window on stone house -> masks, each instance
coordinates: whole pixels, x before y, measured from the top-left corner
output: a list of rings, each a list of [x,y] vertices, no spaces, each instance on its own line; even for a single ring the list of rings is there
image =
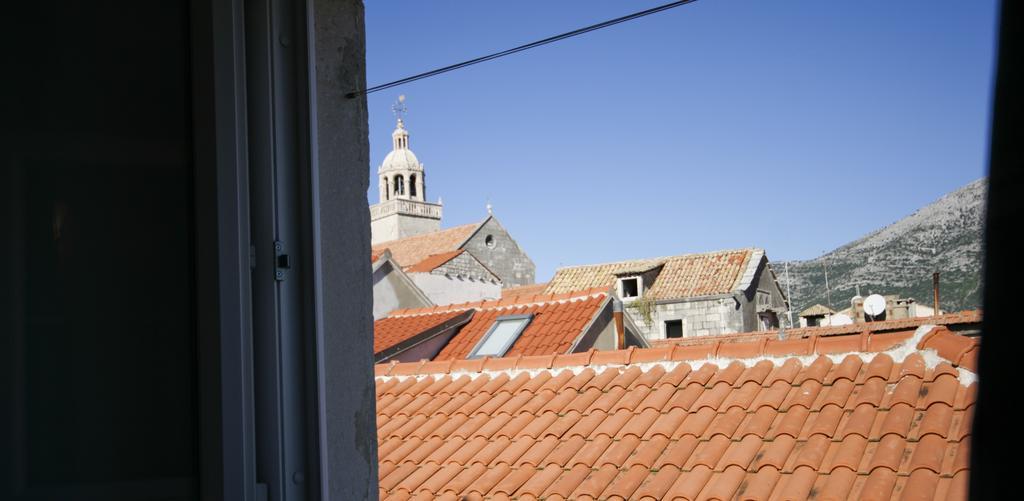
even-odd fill
[[[394,193],[397,195],[404,195],[404,178],[400,175],[396,175],[394,182]]]
[[[468,358],[477,358],[486,356],[499,357],[504,355],[527,326],[528,326],[533,317],[532,313],[527,315],[514,315],[499,317],[494,323],[472,351]]]
[[[683,327],[681,318],[676,320],[671,320],[665,321],[665,333],[667,339],[679,338],[683,338]]]
[[[414,196],[413,197],[417,196],[416,183],[416,178],[415,174],[411,175],[410,174],[409,184],[409,188],[410,196]]]
[[[619,290],[621,298],[626,299],[634,299],[640,297],[642,290],[642,279],[638,277],[619,278]]]

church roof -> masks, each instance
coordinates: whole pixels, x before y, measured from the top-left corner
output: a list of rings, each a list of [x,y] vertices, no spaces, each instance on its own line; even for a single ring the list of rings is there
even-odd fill
[[[730,293],[737,290],[745,290],[753,278],[753,273],[764,252],[760,249],[738,249],[696,254],[688,254],[663,258],[633,260],[611,263],[560,268],[547,286],[546,293],[560,293],[596,287],[610,287],[615,284],[617,276],[627,273],[641,273],[663,265],[654,283],[644,295],[656,299],[677,299]]]
[[[452,252],[459,249],[473,234],[482,223],[472,223],[438,231],[377,244],[372,249],[372,253],[386,248],[391,251],[392,257],[401,267],[407,267],[415,265],[434,255]]]
[[[405,272],[417,272],[428,273],[447,263],[466,251],[462,249],[455,250],[431,255],[415,264],[405,268]]]

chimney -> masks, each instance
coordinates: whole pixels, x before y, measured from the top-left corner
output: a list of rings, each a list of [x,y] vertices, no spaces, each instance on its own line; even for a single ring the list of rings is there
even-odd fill
[[[613,297],[612,302],[612,314],[615,327],[616,337],[616,349],[625,349],[625,335],[623,315],[623,304],[621,300]]]
[[[940,313],[940,304],[939,281],[940,275],[938,271],[933,273],[933,284],[934,304],[934,308],[933,315],[937,317]]]

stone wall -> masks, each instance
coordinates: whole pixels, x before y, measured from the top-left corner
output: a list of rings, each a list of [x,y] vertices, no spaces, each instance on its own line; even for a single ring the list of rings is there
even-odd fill
[[[665,321],[682,320],[684,337],[707,336],[741,332],[745,331],[743,309],[732,296],[719,298],[688,300],[673,303],[656,304],[649,323],[633,308],[627,305],[626,312],[648,340],[665,339]]]
[[[500,278],[493,273],[478,260],[469,252],[465,252],[430,272],[436,275],[446,275],[454,277],[463,277],[470,278],[481,281],[492,282],[500,285]]]
[[[767,258],[762,258],[761,262],[758,267],[749,287],[740,298],[743,311],[743,331],[756,331],[760,329],[760,324],[758,316],[757,292],[761,291],[769,294],[769,308],[778,314],[780,320],[787,308],[785,295],[780,285],[767,266]]]
[[[310,468],[319,468],[320,475],[306,474],[307,482],[315,478],[322,489],[311,489],[311,496],[327,499],[377,499],[378,464],[376,430],[373,347],[372,299],[371,275],[367,272],[370,262],[369,211],[365,200],[369,184],[369,148],[366,98],[350,99],[345,96],[349,89],[365,88],[365,31],[362,1],[314,0],[307,11],[315,24],[315,38],[309,41],[315,53],[315,89],[316,116],[311,122],[316,143],[314,154],[319,204],[318,227],[312,229],[320,238],[320,288],[322,299],[317,325],[307,327],[323,334],[320,396],[315,420],[307,424],[319,427],[319,436],[324,447]],[[238,396],[224,397],[232,401]],[[298,444],[285,443],[289,448]]]
[[[417,235],[434,232],[440,230],[440,220],[427,217],[421,217],[403,214],[393,214],[371,221],[371,231],[372,245]]]
[[[785,297],[777,281],[767,268],[767,259],[762,256],[756,268],[752,270],[751,284],[743,293],[735,296],[723,296],[680,300],[675,302],[656,305],[649,323],[640,315],[636,309],[627,305],[626,312],[648,340],[664,339],[666,335],[665,322],[672,320],[683,320],[683,337],[710,336],[724,334],[755,331],[759,329],[757,294],[759,290],[768,293],[771,311],[782,312],[786,310]]]
[[[502,280],[502,286],[506,288],[535,284],[535,266],[531,259],[522,251],[516,242],[494,217],[490,217],[463,247],[470,252]],[[488,237],[491,237],[491,245],[488,245]]]
[[[501,297],[501,287],[500,282],[489,280],[485,281],[463,276],[453,276],[430,273],[409,273],[408,275],[420,290],[436,305],[442,305],[496,299]]]

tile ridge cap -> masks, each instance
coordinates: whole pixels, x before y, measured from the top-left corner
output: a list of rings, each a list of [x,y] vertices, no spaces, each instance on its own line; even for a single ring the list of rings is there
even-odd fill
[[[540,306],[544,305],[559,304],[582,301],[595,298],[602,298],[610,295],[609,292],[603,288],[592,288],[570,293],[550,294],[542,294],[530,296],[515,296],[506,299],[488,300],[483,302],[495,302],[499,303],[485,306],[476,302],[468,309],[491,310],[500,310],[521,307]],[[501,303],[510,299],[518,298],[519,297],[530,297],[534,299],[530,301]],[[572,294],[571,296],[563,297],[558,297],[567,294]],[[543,298],[538,300],[536,296],[543,296]]]
[[[596,370],[613,369],[623,370],[630,367],[639,367],[643,372],[659,365],[668,372],[681,364],[689,364],[694,371],[708,363],[721,367],[737,362],[749,367],[762,361],[769,361],[778,366],[793,358],[806,364],[823,356],[837,363],[852,355],[866,362],[882,354],[889,355],[895,362],[902,362],[911,355],[917,354],[923,356],[926,368],[932,369],[943,362],[953,363],[940,355],[934,348],[920,348],[927,340],[935,337],[936,325],[923,325],[909,338],[890,348],[876,351],[852,350],[822,353],[819,349],[819,336],[806,337],[810,349],[800,353],[769,355],[764,350],[766,343],[752,342],[761,345],[756,356],[720,356],[721,342],[708,343],[714,348],[704,356],[688,357],[678,352],[686,348],[673,346],[669,351],[668,358],[646,361],[634,361],[638,354],[664,352],[664,348],[629,348],[621,350],[588,350],[585,360],[580,364],[579,354],[562,354],[540,355],[547,360],[541,367],[519,368],[523,356],[513,357],[516,361],[511,369],[488,369],[484,360],[470,370],[451,370],[452,363],[443,373],[439,371],[421,372],[427,361],[397,363],[392,361],[384,375],[375,375],[375,379],[386,379],[392,377],[422,377],[460,374],[475,377],[481,375],[505,374],[512,378],[524,372],[533,376],[543,372],[554,374],[566,370],[578,373],[588,368]],[[978,380],[975,371],[957,366],[958,380],[962,386],[968,386]],[[391,376],[397,366],[409,366],[414,364],[418,367],[407,376]],[[605,360],[620,360],[595,364],[593,359],[596,353],[606,353]],[[677,359],[677,354],[683,356]]]
[[[435,315],[440,315],[450,313],[457,313],[479,309],[472,306],[462,306],[467,303],[461,303],[461,304],[427,307],[403,310],[400,313],[390,314],[375,321],[375,323],[386,319],[397,318],[408,318]]]

